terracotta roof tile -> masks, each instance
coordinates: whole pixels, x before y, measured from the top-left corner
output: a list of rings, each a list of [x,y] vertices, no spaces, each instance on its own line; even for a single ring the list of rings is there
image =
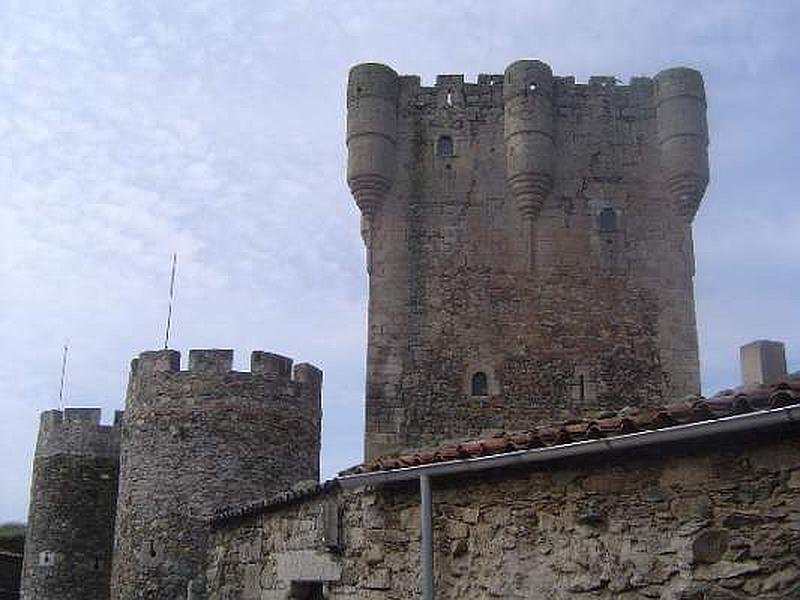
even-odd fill
[[[787,380],[774,385],[748,386],[724,390],[709,398],[691,397],[669,406],[622,410],[617,414],[604,414],[598,417],[567,421],[555,427],[544,427],[531,431],[502,432],[492,437],[443,446],[433,450],[392,457],[381,457],[341,472],[342,476],[366,473],[505,453],[509,452],[570,443],[644,431],[661,429],[773,408],[779,408],[800,403],[800,375],[792,374]]]

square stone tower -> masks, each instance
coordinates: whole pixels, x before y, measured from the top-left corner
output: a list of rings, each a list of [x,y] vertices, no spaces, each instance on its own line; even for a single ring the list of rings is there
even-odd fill
[[[433,87],[422,87],[417,76],[400,76],[388,66],[370,63],[352,68],[348,84],[348,182],[361,213],[370,282],[366,404],[366,457],[424,447],[450,439],[480,435],[499,429],[522,429],[592,411],[650,404],[699,392],[699,370],[693,295],[694,262],[691,223],[708,181],[706,106],[702,76],[692,69],[676,68],[620,86],[613,77],[592,77],[586,85],[553,75],[549,66],[534,59],[512,63],[502,75],[481,75],[476,83],[466,83],[461,75],[440,75]]]

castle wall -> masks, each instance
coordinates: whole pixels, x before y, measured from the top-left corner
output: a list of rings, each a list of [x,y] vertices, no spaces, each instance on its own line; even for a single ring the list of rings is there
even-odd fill
[[[202,566],[209,519],[215,511],[229,505],[255,501],[306,479],[318,480],[319,471],[322,372],[307,363],[292,367],[291,359],[263,352],[253,352],[250,372],[232,372],[232,350],[191,350],[188,371],[179,370],[180,353],[169,350],[143,353],[132,363],[126,406],[112,584],[112,594],[115,600],[168,598],[174,600],[186,598],[190,584],[199,592],[202,588]]]
[[[42,413],[34,462],[22,577],[21,596],[22,600],[108,600],[111,567],[118,478],[121,413],[117,413],[114,426],[100,425],[101,409],[85,408],[68,408],[63,411],[53,410]]]
[[[800,597],[800,562],[796,550],[800,538],[800,438],[797,428],[679,448],[660,448],[632,456],[556,463],[537,469],[502,469],[473,476],[432,479],[435,589],[437,599],[482,598],[576,600],[786,599]],[[419,492],[415,483],[343,491],[273,507],[264,512],[218,524],[209,544],[208,589],[213,600],[281,600],[314,584],[326,588],[328,599],[411,599],[419,596]],[[341,546],[337,552],[328,551],[324,535],[326,506],[333,503],[341,509]]]
[[[352,70],[348,90],[349,182],[363,214],[370,280],[366,401],[366,458],[505,429],[518,429],[575,416],[583,411],[645,404],[699,393],[699,371],[692,281],[694,265],[690,224],[707,182],[705,106],[702,78],[690,69],[676,69],[619,86],[613,78],[597,77],[582,85],[567,77],[553,77],[545,63],[520,60],[503,75],[483,75],[473,84],[456,75],[439,75],[435,87],[422,87],[418,77],[398,76],[384,65],[359,65]],[[473,395],[470,379],[479,372],[488,376],[487,394]],[[389,96],[395,110],[386,109]]]

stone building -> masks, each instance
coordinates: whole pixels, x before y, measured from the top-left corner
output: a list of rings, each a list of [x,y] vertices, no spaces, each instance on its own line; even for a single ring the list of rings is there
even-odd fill
[[[108,585],[92,597],[75,581],[24,598],[87,598],[197,600],[511,598],[681,600],[800,597],[800,436],[800,374],[787,375],[782,346],[763,340],[741,350],[746,386],[701,399],[693,293],[692,221],[708,181],[705,91],[699,72],[681,67],[619,85],[612,77],[594,77],[586,84],[556,75],[541,61],[517,61],[502,75],[481,75],[475,84],[453,75],[440,76],[433,88],[376,63],[353,67],[347,89],[348,182],[361,213],[369,279],[365,462],[319,484],[321,371],[269,353],[253,353],[250,373],[233,372],[231,350],[191,350],[186,371],[175,351],[144,352],[132,365],[119,448],[107,456],[118,468],[97,506],[114,506],[103,523],[77,522],[114,560],[98,562]],[[90,468],[88,479],[65,478],[57,466],[49,471],[35,466],[25,586],[42,585],[49,573],[36,556],[85,565],[87,551],[74,552],[52,520],[98,486]]]
[[[706,106],[702,76],[692,69],[678,68],[618,85],[614,77],[592,77],[586,85],[552,73],[549,65],[527,59],[510,64],[503,75],[481,75],[476,83],[465,83],[463,75],[440,75],[433,87],[421,86],[418,76],[401,76],[381,64],[362,64],[351,69],[347,92],[348,182],[362,214],[362,232],[368,253],[369,307],[365,450],[367,458],[451,439],[567,418],[586,410],[636,406],[699,394],[699,371],[693,293],[694,260],[691,224],[708,181]]]
[[[619,416],[575,421],[557,427],[510,434],[369,462],[318,488],[302,490],[218,514],[209,549],[208,581],[212,599],[272,600],[292,598],[381,599],[434,598],[440,599],[687,600],[791,599],[800,597],[800,449],[800,373],[783,383]],[[425,591],[426,526],[429,532],[430,591]]]

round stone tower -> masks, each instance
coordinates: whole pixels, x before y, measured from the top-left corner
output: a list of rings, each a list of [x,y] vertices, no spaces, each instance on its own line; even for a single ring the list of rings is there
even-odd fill
[[[189,587],[201,586],[209,518],[222,507],[261,500],[304,480],[319,480],[322,371],[306,363],[293,366],[290,358],[263,352],[252,352],[250,372],[232,372],[232,350],[190,350],[188,370],[180,371],[180,353],[170,350],[145,352],[132,362],[126,404],[127,410],[122,440],[119,495],[111,594],[116,600],[143,599],[186,599]]]
[[[94,408],[68,408],[63,411],[52,410],[42,413],[33,466],[33,473],[20,598],[27,600],[108,600],[118,477],[121,412],[117,412],[114,425],[106,426],[100,424],[101,410]]]

